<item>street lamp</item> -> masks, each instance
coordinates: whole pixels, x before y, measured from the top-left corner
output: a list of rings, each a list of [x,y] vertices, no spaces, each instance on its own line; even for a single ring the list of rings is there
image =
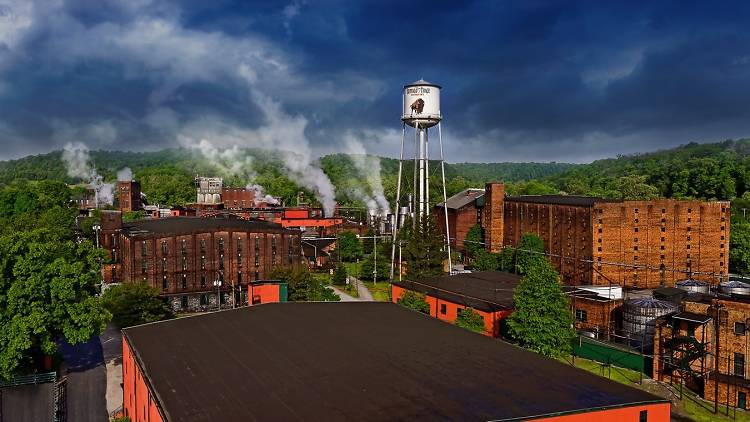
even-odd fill
[[[217,309],[220,310],[221,300],[221,294],[220,289],[222,285],[222,281],[218,276],[217,278],[213,283],[215,287],[216,285],[217,291]]]

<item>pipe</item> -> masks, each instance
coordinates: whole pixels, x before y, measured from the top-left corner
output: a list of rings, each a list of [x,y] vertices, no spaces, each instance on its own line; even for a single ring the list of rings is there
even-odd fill
[[[452,275],[452,264],[451,253],[450,236],[448,215],[447,206],[447,195],[445,177],[444,156],[443,149],[442,136],[441,123],[438,123],[438,133],[440,152],[441,172],[442,176],[443,198],[443,205],[445,222],[446,242],[447,247],[448,257],[449,274]]]
[[[403,162],[404,149],[405,131],[406,124],[402,123],[402,132],[400,149],[399,170],[398,168],[397,188],[394,215],[395,220],[392,227],[392,246],[391,257],[390,280],[392,281],[394,277],[395,256],[397,231],[399,224],[401,185]]]

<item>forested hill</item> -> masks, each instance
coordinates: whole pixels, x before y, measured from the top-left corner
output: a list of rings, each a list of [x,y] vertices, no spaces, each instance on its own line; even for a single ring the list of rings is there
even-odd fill
[[[543,181],[554,189],[570,194],[586,194],[609,197],[618,196],[657,196],[680,199],[685,198],[717,199],[726,200],[741,196],[750,189],[750,139],[740,139],[707,144],[689,143],[676,148],[649,153],[619,156],[617,158],[598,160],[586,165],[574,167],[560,174],[547,177]],[[630,191],[623,194],[623,189]]]
[[[225,177],[228,185],[241,186],[251,181],[248,173],[253,173],[252,182],[263,185],[269,193],[283,198],[291,204],[300,188],[286,176],[276,153],[262,150],[242,150],[240,157],[253,156],[251,168],[243,168],[237,176],[230,176],[197,153],[183,149],[166,149],[153,152],[91,151],[91,162],[106,181],[114,181],[118,170],[126,166],[131,168],[150,201],[163,204],[182,204],[194,200],[195,193],[192,181],[195,175],[217,175]],[[449,195],[468,187],[481,187],[486,181],[499,180],[521,183],[533,179],[547,177],[572,169],[576,165],[561,163],[460,163],[446,165],[446,176],[449,181],[448,191]],[[68,176],[60,150],[46,154],[30,156],[18,160],[0,161],[0,186],[8,184],[18,179],[37,180],[61,180],[71,184],[81,181]],[[344,204],[357,204],[348,194],[355,188],[369,191],[365,178],[356,167],[351,157],[343,154],[335,154],[322,157],[319,164],[337,188],[337,199]],[[395,195],[398,159],[380,158],[381,173],[386,195],[391,201]],[[430,171],[434,177],[439,175],[439,166],[433,161]],[[403,171],[406,179],[411,174],[412,168],[409,162]],[[442,192],[438,189],[431,189],[436,201]]]

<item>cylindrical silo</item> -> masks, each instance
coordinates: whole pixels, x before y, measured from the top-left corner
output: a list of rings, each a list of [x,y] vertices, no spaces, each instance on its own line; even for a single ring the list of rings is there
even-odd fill
[[[623,328],[625,335],[637,340],[652,337],[655,330],[655,322],[658,318],[672,313],[678,311],[678,305],[674,303],[662,300],[651,298],[639,298],[625,301],[623,308]]]
[[[690,279],[686,279],[675,283],[676,288],[684,290],[690,293],[701,293],[708,294],[710,291],[710,283],[703,281]]]

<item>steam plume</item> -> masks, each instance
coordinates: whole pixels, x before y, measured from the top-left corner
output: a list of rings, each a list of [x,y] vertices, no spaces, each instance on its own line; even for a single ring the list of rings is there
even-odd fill
[[[278,205],[279,201],[274,197],[268,194],[264,194],[264,190],[263,186],[256,184],[248,184],[246,187],[247,190],[251,190],[255,192],[255,200],[264,202],[270,205]]]
[[[133,174],[130,168],[128,167],[124,167],[124,168],[118,171],[117,175],[118,181],[129,181],[133,180]]]
[[[62,158],[66,166],[67,173],[69,177],[85,180],[90,188],[94,191],[95,199],[95,206],[97,207],[102,203],[112,205],[113,201],[113,185],[108,183],[103,183],[103,177],[97,173],[96,169],[89,164],[90,158],[89,148],[84,144],[80,142],[69,142],[65,145]]]
[[[387,215],[390,209],[390,205],[384,194],[384,189],[382,183],[380,158],[368,155],[362,143],[350,136],[346,145],[347,150],[356,168],[365,178],[372,193],[373,198],[376,205],[374,209],[383,215]],[[367,209],[374,210],[369,204]]]

